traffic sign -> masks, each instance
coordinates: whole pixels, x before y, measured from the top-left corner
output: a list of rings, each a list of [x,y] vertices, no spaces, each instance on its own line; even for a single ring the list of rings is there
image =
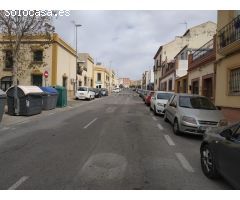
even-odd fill
[[[48,78],[49,74],[48,75],[48,71],[45,71],[44,73],[44,77],[47,78]]]

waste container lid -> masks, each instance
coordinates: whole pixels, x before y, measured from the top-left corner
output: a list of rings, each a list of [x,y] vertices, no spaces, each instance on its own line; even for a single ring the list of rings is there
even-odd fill
[[[58,94],[57,90],[55,88],[51,87],[40,87],[40,89],[44,92],[52,94]]]
[[[18,88],[22,90],[25,95],[29,94],[32,93],[30,94],[39,93],[43,93],[43,92],[39,87],[35,86],[19,86],[18,84]],[[13,86],[9,88],[6,92],[7,93],[9,93],[7,92],[15,87]]]
[[[6,93],[0,89],[0,98],[5,97],[6,97]]]

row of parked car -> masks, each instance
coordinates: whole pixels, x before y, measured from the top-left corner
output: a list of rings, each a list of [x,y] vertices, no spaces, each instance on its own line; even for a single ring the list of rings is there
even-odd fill
[[[79,87],[75,95],[75,98],[78,99],[87,100],[91,100],[96,98],[100,98],[104,96],[108,96],[108,90],[105,88],[97,88],[83,87]]]
[[[173,93],[174,92],[154,91],[150,91],[138,89],[136,91],[150,109],[157,115],[162,115],[165,121],[173,125],[173,133],[177,135],[186,134],[190,134],[203,135],[203,140],[201,144],[200,151],[201,165],[203,173],[209,178],[214,179],[221,177],[224,177],[231,185],[240,190],[240,175],[239,171],[240,167],[240,122],[229,125],[220,108],[214,105],[211,100],[206,97],[197,95]]]

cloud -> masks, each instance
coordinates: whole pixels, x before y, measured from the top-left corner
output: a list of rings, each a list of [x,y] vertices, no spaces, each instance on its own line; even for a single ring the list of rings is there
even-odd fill
[[[174,39],[175,36],[182,35],[186,30],[185,23],[186,21],[189,28],[191,27],[207,21],[211,21],[216,22],[216,11],[71,11],[71,16],[67,17],[62,17],[56,20],[55,23],[57,33],[68,43],[75,48],[75,31],[73,23],[71,21],[82,24],[82,27],[78,28],[78,46],[79,52],[88,52],[97,62],[101,62],[108,66],[109,66],[111,62],[111,67],[116,70],[120,77],[129,77],[132,79],[140,79],[143,72],[153,66],[153,57],[160,45],[164,44]]]

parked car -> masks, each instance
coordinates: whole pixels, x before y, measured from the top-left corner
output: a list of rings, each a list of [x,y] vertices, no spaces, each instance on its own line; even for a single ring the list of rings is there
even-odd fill
[[[108,90],[105,88],[101,88],[100,91],[101,91],[101,95],[104,96],[108,96]]]
[[[157,91],[151,99],[150,102],[150,110],[153,110],[155,115],[160,114],[164,114],[165,110],[165,107],[169,99],[172,97],[173,93],[173,92]]]
[[[213,127],[226,126],[228,122],[224,117],[220,110],[206,97],[201,96],[197,95],[181,94],[174,94],[168,102],[165,109],[164,120],[166,121],[170,121],[171,124],[173,124],[173,130],[176,135],[183,133],[181,132],[193,134],[203,135],[208,127]]]
[[[76,93],[75,94],[76,99],[84,99],[91,100],[95,98],[95,92],[92,91],[94,90],[88,87],[79,87]]]
[[[147,98],[148,91],[149,90],[143,90],[142,100],[145,102],[146,96]]]
[[[200,148],[201,160],[201,165],[203,173],[209,178],[213,179],[221,176],[225,178],[235,189],[240,189],[240,172],[239,174],[240,164],[240,122],[233,125],[223,128],[209,129],[204,136],[204,138]]]
[[[101,90],[97,88],[93,88],[93,90],[95,93],[95,98],[99,98],[103,96],[102,95]]]
[[[120,88],[115,88],[111,91],[114,93],[119,93],[120,92]]]
[[[148,90],[147,95],[145,99],[145,104],[148,106],[150,106],[150,103],[151,99],[155,92],[153,91],[149,91]]]

